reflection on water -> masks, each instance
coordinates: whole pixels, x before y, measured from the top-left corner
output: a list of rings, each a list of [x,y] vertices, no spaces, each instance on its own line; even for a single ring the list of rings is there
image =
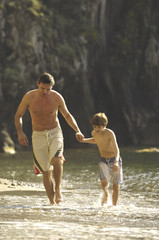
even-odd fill
[[[66,162],[64,166],[64,173],[62,186],[64,201],[58,205],[52,206],[48,206],[48,200],[42,185],[42,176],[38,177],[34,175],[32,165],[32,154],[29,152],[18,153],[13,156],[1,154],[0,167],[0,177],[14,179],[25,182],[29,182],[43,189],[39,191],[20,191],[0,192],[0,239],[56,239],[60,240],[65,239],[98,239],[102,240],[107,239],[159,239],[159,171],[158,152],[144,153],[137,152],[130,150],[123,150],[121,153],[123,160],[124,180],[124,184],[121,189],[120,194],[119,203],[117,207],[112,206],[110,201],[107,207],[100,207],[100,199],[101,193],[98,169],[97,165],[99,156],[98,152],[95,148],[91,149],[65,150]]]

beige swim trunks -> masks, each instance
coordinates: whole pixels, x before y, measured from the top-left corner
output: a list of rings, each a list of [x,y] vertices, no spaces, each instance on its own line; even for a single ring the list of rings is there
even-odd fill
[[[60,127],[56,127],[56,128],[50,130],[38,131],[33,131],[32,136],[33,153],[34,159],[34,170],[36,174],[46,172],[44,171],[52,170],[53,168],[52,164],[51,166],[51,161],[53,157],[58,157],[62,158],[63,156],[63,136],[62,131]],[[35,170],[36,167],[36,172]]]

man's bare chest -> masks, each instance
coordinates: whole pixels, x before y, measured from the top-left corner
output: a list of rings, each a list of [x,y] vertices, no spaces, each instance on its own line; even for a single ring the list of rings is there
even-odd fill
[[[40,99],[35,99],[35,100],[31,102],[29,106],[29,110],[32,114],[41,115],[50,115],[56,113],[58,109],[57,103],[55,101],[48,99],[38,100]]]

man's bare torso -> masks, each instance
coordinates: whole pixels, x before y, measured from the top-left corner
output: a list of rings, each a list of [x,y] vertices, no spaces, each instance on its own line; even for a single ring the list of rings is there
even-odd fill
[[[49,95],[43,96],[39,95],[39,94],[38,90],[33,90],[28,93],[28,103],[29,101],[28,108],[31,116],[32,122],[32,129],[35,131],[40,131],[52,129],[58,126],[59,125],[58,116],[57,118],[59,103],[59,94],[58,94],[54,91],[50,91]]]

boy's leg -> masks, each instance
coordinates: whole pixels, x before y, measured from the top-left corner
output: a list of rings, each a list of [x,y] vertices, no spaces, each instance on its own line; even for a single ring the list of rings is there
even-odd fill
[[[54,194],[54,189],[52,177],[52,170],[50,170],[43,173],[43,180],[44,186],[46,190],[46,192],[50,201],[50,204],[54,204],[55,203]]]
[[[54,168],[53,170],[53,174],[55,181],[55,201],[57,204],[63,201],[61,191],[61,184],[63,172],[63,161],[62,159],[58,157],[54,157],[51,162],[51,164],[52,164]]]
[[[112,202],[114,206],[116,206],[118,201],[120,187],[119,184],[113,184],[113,189],[112,198]]]
[[[102,179],[101,182],[101,186],[103,191],[103,195],[101,203],[102,207],[104,204],[107,204],[109,192],[108,191],[108,183],[106,179]]]

